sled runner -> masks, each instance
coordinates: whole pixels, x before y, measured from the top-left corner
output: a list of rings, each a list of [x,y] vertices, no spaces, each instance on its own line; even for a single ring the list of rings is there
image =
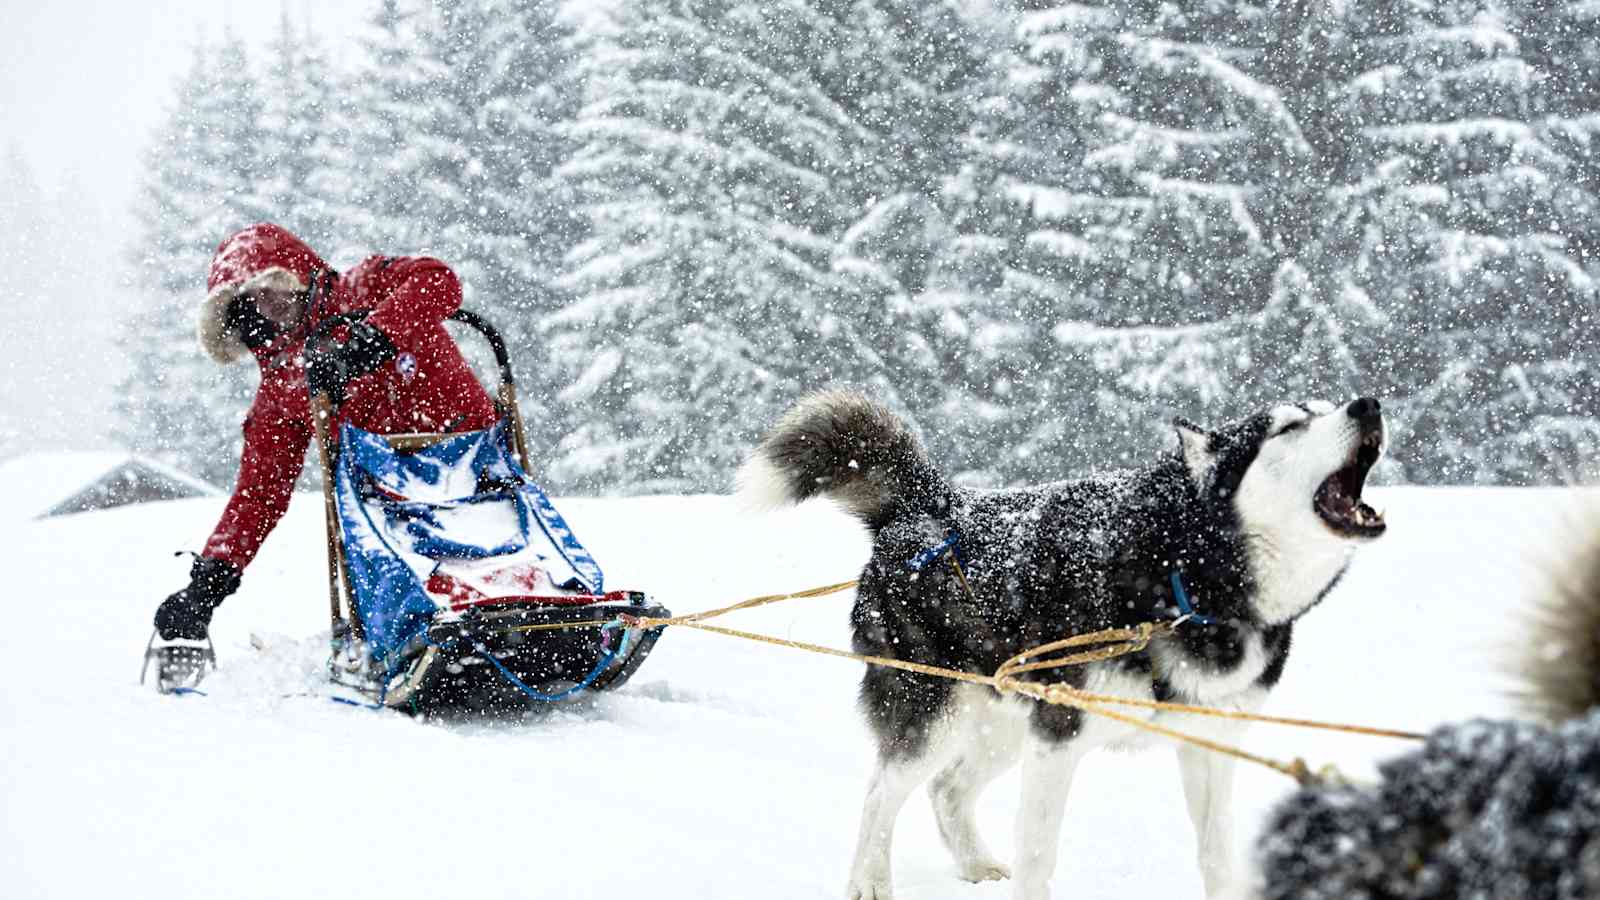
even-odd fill
[[[633,627],[631,617],[664,617],[670,614],[639,591],[606,590],[604,574],[527,471],[527,447],[506,347],[498,332],[479,316],[460,310],[449,317],[484,334],[493,349],[501,380],[495,401],[500,420],[485,431],[378,436],[346,424],[333,436],[333,399],[325,393],[313,393],[312,410],[323,474],[332,632],[331,677],[386,706],[424,712],[445,709],[504,711],[620,686],[635,672],[657,640],[662,629]],[[310,357],[334,329],[364,314],[354,313],[327,319],[307,342]]]

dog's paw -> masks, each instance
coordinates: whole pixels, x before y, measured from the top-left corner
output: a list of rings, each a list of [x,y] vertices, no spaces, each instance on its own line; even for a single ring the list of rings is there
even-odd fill
[[[966,881],[976,883],[987,881],[996,881],[1010,879],[1011,871],[1008,865],[991,859],[979,858],[959,864],[959,873],[961,878]]]
[[[851,881],[846,894],[847,900],[892,900],[892,892],[888,879],[862,876],[854,876]]]

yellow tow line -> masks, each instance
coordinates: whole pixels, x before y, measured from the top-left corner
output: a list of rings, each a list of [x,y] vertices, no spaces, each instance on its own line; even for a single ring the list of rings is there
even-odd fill
[[[825,596],[858,587],[859,582],[854,580],[786,594],[764,595],[719,608],[673,617],[622,617],[626,627],[649,629],[674,625],[886,667],[989,687],[1001,693],[1011,693],[1109,718],[1163,736],[1270,768],[1306,785],[1322,778],[1301,757],[1287,763],[1150,722],[1106,707],[1121,706],[1323,730],[1420,741],[1426,736],[1415,732],[1329,722],[1093,693],[1062,683],[1045,684],[1016,677],[1023,673],[1081,665],[1143,651],[1154,637],[1172,631],[1179,620],[1143,623],[1136,626],[1105,629],[1070,637],[1031,648],[1004,661],[991,676],[873,655],[864,655],[810,643],[706,624],[705,620],[743,610],[789,600]],[[529,624],[507,630],[519,632],[602,627],[606,622]],[[949,561],[969,598],[973,594],[959,563],[952,554]],[[1051,659],[1040,658],[1079,646],[1093,648]]]

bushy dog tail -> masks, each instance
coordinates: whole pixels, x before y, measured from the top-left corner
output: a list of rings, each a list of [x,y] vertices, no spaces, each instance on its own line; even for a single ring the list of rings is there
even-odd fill
[[[1591,510],[1572,524],[1562,557],[1547,566],[1547,583],[1538,590],[1542,595],[1514,651],[1517,671],[1523,686],[1520,699],[1527,712],[1555,723],[1583,716],[1600,707],[1600,510]]]
[[[951,491],[905,422],[881,404],[852,392],[828,391],[805,397],[776,424],[737,474],[739,496],[751,507],[769,508],[798,503],[815,496],[830,496],[875,532],[897,515],[908,512],[942,513],[949,508]]]

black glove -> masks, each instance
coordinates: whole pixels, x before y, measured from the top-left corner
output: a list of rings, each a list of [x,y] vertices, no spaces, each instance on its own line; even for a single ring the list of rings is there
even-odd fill
[[[197,556],[191,568],[191,582],[187,587],[172,594],[163,601],[155,615],[154,624],[162,640],[203,640],[207,637],[209,623],[215,608],[238,588],[241,578],[239,567],[225,560]]]
[[[336,406],[343,402],[345,386],[352,380],[372,372],[397,355],[397,350],[387,335],[380,328],[361,322],[348,324],[348,338],[343,344],[327,350],[310,351],[306,355],[307,384],[311,394],[327,393]]]
[[[279,329],[273,322],[261,314],[255,303],[247,300],[243,297],[235,297],[230,303],[226,311],[225,322],[227,327],[232,330],[247,347],[253,350],[271,343],[279,334]]]

